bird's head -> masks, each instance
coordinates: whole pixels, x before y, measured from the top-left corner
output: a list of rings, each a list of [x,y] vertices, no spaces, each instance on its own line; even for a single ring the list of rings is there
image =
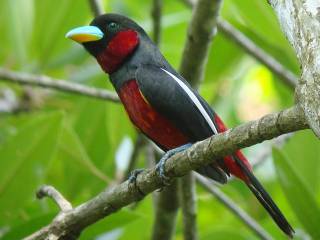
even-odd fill
[[[117,14],[105,14],[95,18],[89,26],[80,27],[73,29],[66,34],[66,37],[71,39],[83,45],[87,51],[95,57],[105,72],[110,73],[108,74],[115,72],[124,62],[128,58],[133,54],[140,42],[141,35],[145,35],[144,30],[136,23],[128,18]]]

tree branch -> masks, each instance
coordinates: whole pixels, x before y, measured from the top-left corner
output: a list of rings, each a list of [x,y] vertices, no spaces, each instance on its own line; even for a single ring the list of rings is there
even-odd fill
[[[303,110],[307,120],[310,126],[316,135],[320,138],[320,20],[320,1],[308,0],[303,1],[299,0],[288,0],[284,1],[274,0],[269,0],[269,2],[274,9],[278,17],[281,26],[289,41],[292,45],[296,52],[301,65],[302,74],[296,92],[297,99]]]
[[[241,148],[247,147],[289,132],[305,129],[308,127],[301,109],[297,106],[276,113],[267,115],[258,120],[246,123],[220,134],[211,137],[195,144],[184,152],[178,153],[168,159],[165,165],[165,171],[167,176],[171,178],[180,177],[186,174],[190,171],[206,165],[210,163],[215,159],[228,155]],[[57,218],[49,225],[34,234],[38,237],[28,239],[44,239],[51,234],[58,236],[58,239],[65,239],[64,236],[69,233],[80,232],[85,228],[104,217],[113,213],[133,202],[141,200],[141,192],[148,194],[163,186],[161,180],[155,168],[144,171],[138,175],[136,184],[131,184],[127,181],[119,185],[102,192],[94,198]]]
[[[41,199],[45,197],[48,197],[54,200],[54,201],[59,207],[62,212],[66,212],[70,210],[72,210],[72,206],[70,202],[65,199],[61,193],[57,191],[54,187],[45,185],[45,186],[40,187],[40,189],[38,190],[36,195],[38,199]]]
[[[151,9],[151,14],[153,21],[153,40],[155,44],[159,46],[161,39],[161,30],[162,8],[162,4],[163,4],[162,0],[153,0],[152,11]]]
[[[89,2],[92,12],[94,16],[98,16],[104,14],[103,2],[100,0],[89,0]]]
[[[171,185],[166,187],[160,192],[154,193],[154,209],[155,207],[154,220],[152,234],[152,240],[172,239],[174,235],[176,226],[176,221],[177,213],[179,208],[178,193],[178,187],[177,180],[174,180]],[[153,3],[151,11],[151,15],[153,22],[153,40],[155,44],[159,47],[161,40],[161,30],[162,10],[163,0],[153,0]],[[160,155],[153,150],[152,151],[153,158],[160,158]],[[154,148],[151,145],[150,148]]]
[[[191,21],[189,25],[187,38],[184,49],[180,69],[181,74],[193,87],[198,87],[203,77],[208,55],[209,49],[216,30],[217,16],[218,16],[222,0],[198,0],[194,8]],[[191,172],[180,180],[180,195],[181,199],[180,202],[182,207],[184,228],[184,238],[187,240],[194,240],[198,239],[197,232],[196,211],[196,202],[195,179]]]
[[[272,238],[260,225],[235,203],[217,187],[215,186],[213,182],[198,174],[196,174],[196,178],[198,183],[204,188],[217,198],[218,201],[220,202],[243,222],[247,226],[261,239],[266,240],[272,240]]]
[[[198,1],[193,10],[193,14],[192,19],[189,26],[187,36],[187,41],[184,48],[182,60],[180,67],[180,72],[184,78],[188,80],[193,87],[197,87],[203,78],[204,70],[207,60],[208,52],[210,47],[211,41],[213,37],[216,32],[216,22],[218,14],[220,9],[221,1],[219,0],[198,0]]]
[[[185,176],[180,179],[179,178],[180,188],[180,203],[182,208],[183,214],[183,224],[184,240],[194,240],[198,239],[197,220],[197,204],[196,195],[195,178],[193,174],[193,172],[188,172]]]
[[[178,185],[176,180],[172,180],[174,181],[170,185],[166,187],[160,192],[155,193],[155,218],[153,226],[152,236],[152,240],[162,240],[164,239],[169,240],[173,238],[175,231],[176,222],[176,218],[179,206],[178,196],[177,191],[178,193]]]
[[[119,102],[118,96],[113,92],[92,87],[85,86],[81,84],[73,83],[58,79],[53,78],[43,75],[36,75],[25,73],[20,73],[0,68],[0,80],[6,81],[12,83],[16,83],[22,85],[28,85],[37,86],[54,89],[66,92],[73,93],[89,97],[93,97],[99,99],[101,99],[113,102]]]

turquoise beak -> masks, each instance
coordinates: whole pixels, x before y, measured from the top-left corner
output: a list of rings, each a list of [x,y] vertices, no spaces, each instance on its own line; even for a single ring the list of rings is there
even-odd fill
[[[65,37],[73,40],[79,43],[83,43],[97,41],[103,38],[104,34],[98,27],[92,26],[82,26],[84,27],[80,27],[70,30],[65,36]]]

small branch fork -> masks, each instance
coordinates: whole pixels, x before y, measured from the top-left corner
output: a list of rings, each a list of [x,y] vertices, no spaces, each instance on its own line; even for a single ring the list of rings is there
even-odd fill
[[[58,206],[62,212],[66,212],[72,210],[72,206],[70,202],[65,199],[62,194],[58,191],[52,186],[49,186],[45,185],[41,187],[40,188],[37,192],[36,195],[38,199],[43,199],[44,197],[48,197],[52,199]]]

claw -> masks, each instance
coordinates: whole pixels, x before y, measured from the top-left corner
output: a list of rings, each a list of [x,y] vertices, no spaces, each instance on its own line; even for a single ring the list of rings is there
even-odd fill
[[[138,187],[136,183],[137,177],[140,173],[144,171],[144,169],[136,169],[132,171],[128,179],[129,183],[137,189],[141,196],[141,200],[142,199],[144,198],[146,194],[142,192],[140,188]]]
[[[136,184],[137,177],[140,173],[144,171],[144,169],[137,169],[133,170],[130,174],[130,175],[128,179],[130,183],[130,184],[134,184],[132,183]]]
[[[172,156],[179,152],[181,152],[189,148],[189,147],[193,144],[189,143],[173,149],[172,149],[165,153],[156,166],[156,169],[162,181],[164,186],[166,186],[170,185],[170,178],[166,176],[165,171],[165,164],[168,159]]]

